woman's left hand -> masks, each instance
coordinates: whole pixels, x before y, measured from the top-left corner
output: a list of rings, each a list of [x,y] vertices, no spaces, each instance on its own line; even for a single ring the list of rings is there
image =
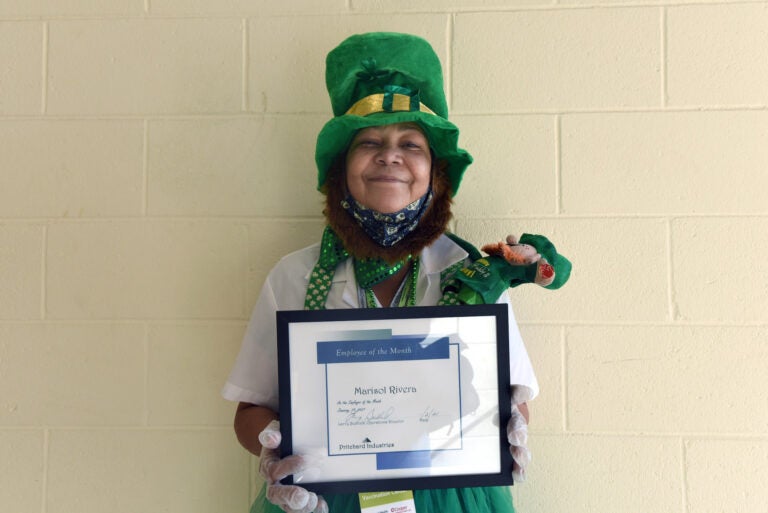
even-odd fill
[[[510,420],[507,425],[507,435],[511,453],[513,458],[513,464],[512,475],[515,482],[524,482],[526,477],[525,470],[531,459],[531,454],[527,446],[527,420],[523,413],[527,413],[527,403],[512,404]]]

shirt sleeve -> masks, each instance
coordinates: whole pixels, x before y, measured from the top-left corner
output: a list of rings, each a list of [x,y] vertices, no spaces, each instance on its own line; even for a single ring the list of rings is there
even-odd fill
[[[278,307],[269,278],[263,286],[246,330],[240,350],[232,370],[221,392],[226,400],[250,403],[268,407],[275,411],[278,410],[277,344],[276,339],[275,313]]]
[[[515,318],[510,299],[506,291],[500,297],[497,303],[507,305],[509,322],[509,347],[510,383],[513,388],[513,401],[518,404],[523,402],[530,401],[538,395],[539,391],[539,385],[532,366],[530,359],[523,341]]]

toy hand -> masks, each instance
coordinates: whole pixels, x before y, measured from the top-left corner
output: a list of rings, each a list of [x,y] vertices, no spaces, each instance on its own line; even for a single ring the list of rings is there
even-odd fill
[[[259,472],[267,483],[266,497],[269,501],[288,513],[328,513],[328,506],[323,498],[299,486],[293,485],[283,485],[278,482],[289,475],[298,476],[307,469],[310,463],[305,457],[298,455],[291,455],[281,459],[278,450],[281,440],[279,421],[273,420],[259,435],[259,440],[262,445],[260,460]]]
[[[556,275],[554,268],[545,258],[541,258],[537,263],[536,274],[533,282],[543,287],[547,287],[553,283]]]
[[[525,482],[525,469],[531,460],[531,454],[527,446],[527,424],[524,417],[516,404],[512,404],[511,415],[510,419],[507,425],[507,435],[513,460],[513,465],[512,474],[515,482]]]

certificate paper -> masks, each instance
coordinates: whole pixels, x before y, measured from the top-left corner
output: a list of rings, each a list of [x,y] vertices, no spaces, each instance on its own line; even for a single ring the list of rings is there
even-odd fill
[[[461,390],[459,382],[460,373],[458,344],[449,344],[448,337],[427,341],[421,337],[391,338],[351,342],[318,342],[319,362],[328,363],[326,370],[326,401],[328,420],[329,455],[335,455],[413,451],[428,451],[434,448],[460,448],[461,434],[452,437],[446,428],[461,417]],[[434,374],[441,376],[440,380],[434,379]]]
[[[511,466],[504,428],[510,413],[507,311],[505,305],[277,312],[280,412],[284,454],[301,454],[311,458],[312,468],[293,481],[317,492],[349,492],[511,484]]]

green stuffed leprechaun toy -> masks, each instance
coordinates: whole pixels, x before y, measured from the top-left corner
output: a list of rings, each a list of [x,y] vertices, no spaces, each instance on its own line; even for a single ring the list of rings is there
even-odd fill
[[[545,237],[541,235],[524,234],[518,239],[510,234],[505,241],[484,245],[481,249],[489,255],[483,257],[476,249],[466,242],[451,234],[451,238],[469,252],[472,262],[458,271],[449,282],[445,283],[443,289],[445,294],[454,298],[452,302],[472,305],[494,303],[507,288],[516,287],[525,283],[534,283],[548,289],[558,289],[568,280],[571,270],[571,261],[557,253],[555,246]]]

